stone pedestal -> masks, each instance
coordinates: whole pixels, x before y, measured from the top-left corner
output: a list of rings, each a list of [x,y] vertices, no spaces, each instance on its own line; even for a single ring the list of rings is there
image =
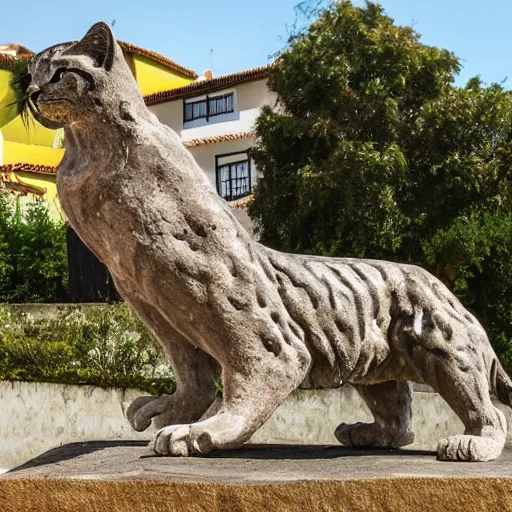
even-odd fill
[[[74,444],[52,450],[0,477],[0,511],[5,512],[59,512],[192,511],[348,511],[430,511],[512,511],[512,451],[506,450],[498,461],[487,463],[445,463],[436,461],[434,453],[421,451],[357,451],[339,446],[248,446],[242,450],[184,459],[154,457],[143,442],[98,442]]]

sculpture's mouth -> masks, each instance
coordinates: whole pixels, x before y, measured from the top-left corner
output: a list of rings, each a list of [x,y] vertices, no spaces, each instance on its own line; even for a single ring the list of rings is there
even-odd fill
[[[38,102],[38,104],[52,103],[63,103],[67,102],[68,103],[72,103],[69,99],[63,98],[50,98],[48,99],[40,99]]]
[[[34,85],[30,85],[27,91],[28,103],[29,108],[33,116],[40,124],[46,128],[54,130],[62,128],[65,125],[48,118],[40,109],[39,104],[44,105],[55,104],[69,102],[67,99],[56,98],[40,99],[41,89]]]

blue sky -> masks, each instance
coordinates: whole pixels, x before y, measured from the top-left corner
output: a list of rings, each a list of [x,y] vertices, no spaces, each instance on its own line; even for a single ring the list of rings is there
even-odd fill
[[[0,8],[0,43],[16,42],[38,51],[56,42],[77,39],[96,21],[103,20],[110,22],[115,19],[115,31],[118,38],[158,52],[200,73],[209,68],[212,48],[214,75],[224,74],[262,65],[268,62],[268,57],[282,47],[288,28],[295,19],[294,7],[300,0],[222,0],[216,3],[209,0],[88,0],[84,2],[57,0],[46,2],[27,0],[6,2],[8,8]],[[461,57],[464,68],[458,80],[461,85],[470,77],[479,74],[485,82],[502,81],[510,74],[512,78],[512,0],[492,0],[487,3],[474,0],[382,0],[381,4],[397,23],[411,25],[421,34],[423,43],[447,48]],[[364,0],[353,0],[358,5],[362,5]]]

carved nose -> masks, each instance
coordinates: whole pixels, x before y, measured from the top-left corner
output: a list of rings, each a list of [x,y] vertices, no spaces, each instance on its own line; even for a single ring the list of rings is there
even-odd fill
[[[34,84],[30,84],[27,89],[27,95],[35,104],[37,101],[37,99],[40,93],[41,92],[39,87],[38,86]]]

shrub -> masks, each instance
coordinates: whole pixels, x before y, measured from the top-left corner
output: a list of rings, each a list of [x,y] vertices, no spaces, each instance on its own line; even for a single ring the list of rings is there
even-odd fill
[[[66,229],[64,221],[54,221],[51,217],[47,206],[44,202],[29,203],[26,212],[22,215],[19,200],[14,208],[7,194],[0,194],[0,302],[68,302],[67,283],[68,279],[66,241]]]
[[[155,394],[172,393],[175,383],[171,368],[156,345],[149,331],[125,304],[85,307],[61,306],[57,315],[32,318],[19,307],[0,306],[0,380],[14,380],[96,385],[103,387],[135,387]]]

